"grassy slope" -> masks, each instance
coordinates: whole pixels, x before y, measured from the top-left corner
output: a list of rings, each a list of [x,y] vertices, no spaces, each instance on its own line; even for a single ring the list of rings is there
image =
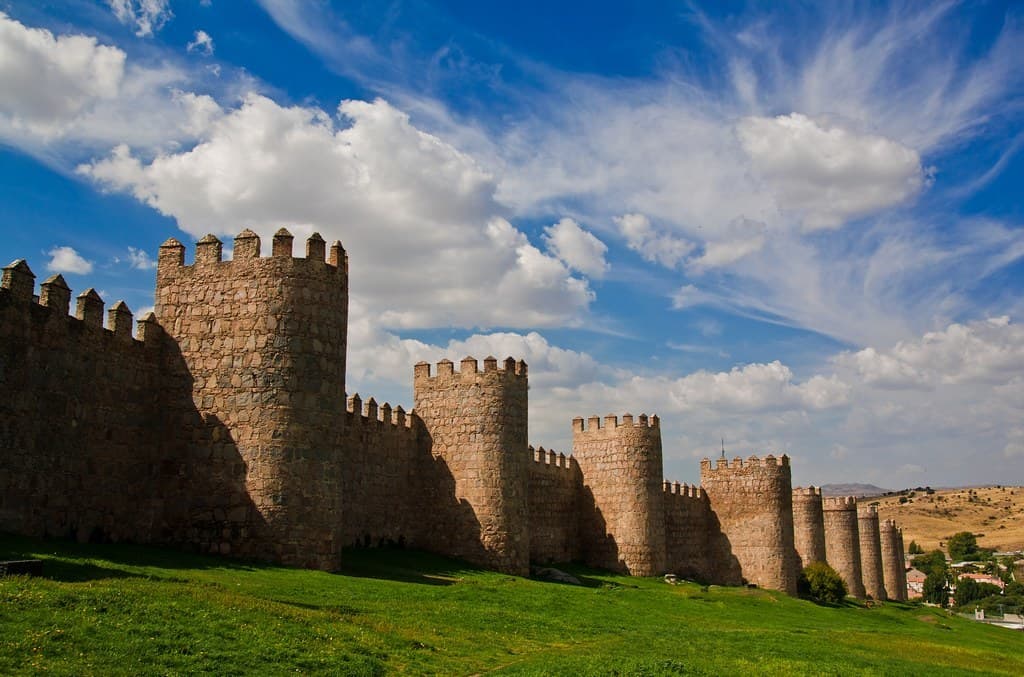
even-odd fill
[[[494,670],[507,674],[836,674],[1024,674],[1021,634],[949,617],[940,611],[893,604],[878,608],[826,608],[765,591],[682,585],[673,587],[654,579],[634,579],[578,569],[588,588],[545,583],[467,568],[458,562],[412,551],[350,551],[342,575],[254,565],[135,546],[89,546],[0,536],[0,557],[33,556],[45,558],[45,578],[0,578],[0,673],[135,674],[334,672],[340,674],[424,673],[469,674]]]
[[[1024,547],[1024,487],[1012,486],[938,490],[932,496],[919,491],[904,504],[900,504],[898,496],[864,499],[870,502],[878,501],[880,518],[895,519],[904,528],[904,539],[907,547],[913,539],[927,551],[939,547],[939,542],[956,532],[965,531],[984,535],[979,538],[979,545],[1000,550],[1016,550]]]

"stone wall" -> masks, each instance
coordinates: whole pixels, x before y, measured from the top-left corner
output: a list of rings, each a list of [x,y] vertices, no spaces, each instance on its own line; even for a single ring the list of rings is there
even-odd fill
[[[793,489],[793,498],[794,540],[796,551],[800,561],[801,570],[813,562],[826,562],[825,538],[822,505],[822,499],[820,488],[812,487]]]
[[[713,468],[710,460],[704,459],[701,464],[701,483],[725,539],[713,554],[717,562],[727,563],[730,555],[738,561],[743,579],[763,587],[781,590],[793,595],[797,593],[798,559],[794,545],[794,531],[791,474],[788,456],[776,457],[769,455],[762,460],[753,455],[745,462],[737,457],[731,464],[721,458]]]
[[[902,550],[899,530],[894,520],[883,520],[880,524],[880,540],[884,588],[887,599],[901,601],[905,601],[907,597],[906,583],[902,580],[905,573],[904,564],[904,556]]]
[[[666,570],[688,579],[711,583],[720,580],[708,559],[711,525],[710,507],[706,496],[700,487],[666,481],[663,486],[665,515]]]
[[[600,417],[592,416],[585,426],[583,418],[573,419],[573,454],[581,470],[583,481],[580,512],[583,560],[591,565],[646,576],[663,574],[665,567],[665,514],[662,481],[662,449],[658,416],[640,415],[635,422],[632,415],[626,413],[619,424],[617,416],[607,415],[602,426]]]
[[[574,458],[540,448],[536,450],[529,448],[534,461],[529,466],[529,526],[530,560],[535,563],[569,562],[579,559],[577,501],[582,487],[580,469]]]
[[[372,397],[365,404],[357,394],[348,399],[344,425],[342,479],[343,545],[348,546],[370,547],[391,546],[413,546],[431,549],[426,533],[428,516],[423,509],[423,469],[429,466],[430,454],[419,438],[419,428],[413,416],[407,415],[401,406],[394,409],[387,403],[379,406]]]
[[[528,449],[527,409],[527,365],[508,357],[499,370],[496,358],[486,358],[481,372],[476,359],[467,356],[456,373],[452,362],[445,360],[438,363],[436,376],[431,376],[429,363],[420,363],[414,367],[414,393],[415,409],[423,424],[433,456],[439,463],[434,481],[450,487],[457,501],[453,507],[446,499],[448,491],[443,488],[442,504],[435,507],[440,525],[432,539],[442,551],[484,566],[516,574],[526,574],[529,568],[528,499],[528,474],[531,461]]]
[[[107,328],[103,327],[104,303],[92,288],[77,296],[75,317],[68,316],[71,292],[61,275],[55,275],[42,284],[38,300],[34,298],[34,275],[23,260],[4,268],[0,293],[0,524],[0,530],[35,536],[71,537],[83,541],[152,541],[161,538],[167,478],[159,461],[162,451],[159,440],[166,431],[161,415],[161,342],[158,328],[149,316],[139,322],[138,340],[132,337],[132,314],[123,303],[116,304],[107,312]]]
[[[866,592],[872,599],[881,600],[887,599],[884,581],[882,550],[880,540],[879,519],[876,506],[860,506],[858,510],[858,526],[862,571],[862,579]]]
[[[219,536],[221,550],[290,564],[332,569],[340,565],[342,538],[340,446],[343,422],[348,291],[346,253],[336,242],[325,262],[326,243],[315,233],[306,243],[306,259],[292,257],[292,236],[282,228],[274,237],[272,257],[261,258],[259,237],[247,230],[235,237],[233,261],[221,261],[222,243],[211,235],[198,241],[194,265],[184,265],[184,246],[172,238],[159,248],[155,313],[157,320],[178,347],[178,362],[167,366],[171,379],[190,384],[191,400],[169,406],[182,431],[195,431],[187,446],[194,478],[208,475],[205,458],[237,468],[242,476],[219,489],[217,511],[206,511],[203,502],[212,500],[210,491],[197,492],[190,513],[179,518],[202,539]],[[202,416],[202,429],[195,430],[194,411]],[[211,519],[200,519],[198,513],[210,512]]]
[[[848,593],[860,599],[865,598],[865,589],[863,583],[856,499],[851,497],[829,497],[824,499],[823,506],[827,563],[840,574],[847,586]]]

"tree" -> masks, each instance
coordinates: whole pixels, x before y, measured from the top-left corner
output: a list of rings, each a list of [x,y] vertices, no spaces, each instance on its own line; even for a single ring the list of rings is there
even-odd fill
[[[954,593],[954,599],[956,606],[961,607],[969,604],[984,597],[981,593],[980,587],[976,581],[971,578],[962,578],[957,581],[956,589]]]
[[[908,553],[912,555],[917,554],[923,554],[924,552],[923,548],[919,545],[913,539],[908,546]]]
[[[924,601],[944,607],[948,607],[949,597],[949,592],[945,574],[937,571],[927,575],[923,584],[923,597]]]
[[[944,579],[947,573],[947,567],[945,554],[940,550],[936,549],[928,553],[919,555],[912,560],[912,566],[926,574],[931,574],[933,573],[940,574]]]
[[[967,531],[963,531],[950,536],[948,540],[947,546],[950,557],[953,561],[961,561],[977,559],[979,554],[977,539],[973,533]]]
[[[801,574],[798,584],[798,589],[801,594],[821,603],[840,604],[847,595],[847,588],[841,576],[830,566],[824,562],[814,562],[806,567]]]

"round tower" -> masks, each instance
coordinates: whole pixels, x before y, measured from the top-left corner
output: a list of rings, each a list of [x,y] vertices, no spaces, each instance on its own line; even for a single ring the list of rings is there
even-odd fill
[[[858,525],[862,570],[862,579],[866,594],[876,600],[887,600],[884,584],[884,580],[882,550],[880,540],[879,519],[876,506],[860,506],[858,510]]]
[[[857,509],[857,500],[852,497],[828,497],[823,500],[823,512],[826,546],[827,563],[840,574],[846,584],[849,594],[860,599],[865,598],[865,588],[863,584]]]
[[[826,561],[824,522],[822,506],[822,498],[820,488],[812,487],[793,489],[793,495],[794,544],[800,561],[801,570],[813,562],[822,562]]]
[[[904,571],[904,559],[900,541],[900,534],[895,520],[884,520],[879,524],[884,589],[888,600],[905,601],[907,597],[905,584],[901,584]]]
[[[641,576],[664,574],[666,558],[662,446],[658,416],[640,415],[635,421],[631,414],[625,414],[620,422],[617,416],[592,417],[585,423],[583,418],[573,419],[573,456],[577,460],[583,478],[582,537],[584,556],[588,564]]]
[[[527,575],[529,571],[528,510],[528,475],[531,459],[528,447],[527,398],[527,365],[510,357],[499,367],[496,358],[487,357],[481,371],[475,358],[466,357],[457,373],[452,362],[443,360],[437,364],[437,374],[432,376],[430,364],[420,363],[414,367],[414,393],[415,411],[422,423],[434,456],[442,462],[455,496],[440,496],[436,510],[448,517],[443,531],[436,534],[435,548],[484,566],[519,575]]]
[[[316,233],[307,240],[305,258],[292,257],[292,235],[282,228],[274,235],[272,257],[261,257],[259,236],[246,229],[235,238],[233,260],[222,260],[222,242],[210,234],[197,242],[194,264],[185,265],[185,246],[172,238],[159,247],[155,315],[167,336],[167,371],[176,382],[167,392],[185,392],[185,397],[166,402],[166,409],[176,418],[174,433],[189,440],[185,453],[193,454],[196,474],[182,491],[190,491],[183,523],[192,525],[193,532],[185,536],[207,550],[270,559],[293,565],[332,569],[341,565],[341,475],[340,442],[344,408],[348,289],[347,257],[339,242],[331,247],[328,259],[324,240]]]
[[[778,458],[768,455],[763,460],[754,455],[745,461],[737,457],[732,463],[720,458],[714,468],[706,457],[701,463],[701,483],[720,526],[733,558],[737,561],[743,578],[762,587],[781,590],[793,595],[797,593],[798,563],[794,537],[793,495],[789,459],[785,454]],[[730,553],[719,553],[719,558],[729,557]]]

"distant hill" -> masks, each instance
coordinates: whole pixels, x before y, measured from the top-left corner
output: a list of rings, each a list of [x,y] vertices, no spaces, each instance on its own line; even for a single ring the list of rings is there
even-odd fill
[[[895,519],[903,529],[905,545],[915,541],[926,550],[943,547],[948,536],[961,531],[970,531],[978,537],[979,545],[1002,551],[1012,551],[1024,548],[1024,486],[998,486],[924,490],[904,490],[894,495],[873,498],[871,502],[877,503],[881,519]]]
[[[846,483],[842,484],[827,484],[821,486],[822,496],[847,496],[866,497],[879,496],[887,493],[891,491],[871,484],[855,483]]]

